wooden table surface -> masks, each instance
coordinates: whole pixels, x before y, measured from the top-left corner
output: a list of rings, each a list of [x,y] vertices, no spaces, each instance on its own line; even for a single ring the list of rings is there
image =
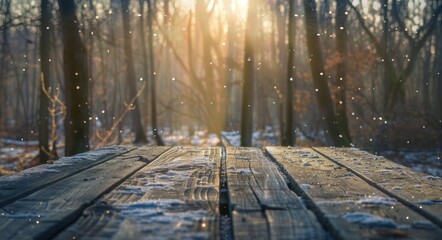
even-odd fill
[[[150,147],[112,146],[61,159],[52,164],[40,165],[15,175],[0,177],[0,239],[339,239],[442,239],[442,182],[440,178],[419,173],[381,157],[353,148],[306,148],[268,147],[263,150],[257,148],[219,147]]]

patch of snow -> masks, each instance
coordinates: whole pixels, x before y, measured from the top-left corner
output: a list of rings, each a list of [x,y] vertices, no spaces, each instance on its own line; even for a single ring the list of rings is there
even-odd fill
[[[239,155],[238,156],[237,154],[236,159],[241,160],[250,160],[250,158],[248,157],[243,156]]]
[[[0,143],[11,145],[24,146],[38,146],[38,141],[36,140],[29,141],[19,140],[10,139],[4,138],[0,138]]]
[[[194,136],[192,136],[191,139],[191,141],[190,141],[192,145],[200,145],[204,143],[204,142],[201,138]]]
[[[136,230],[157,239],[165,239],[171,236],[180,236],[180,238],[191,239],[207,239],[209,236],[209,232],[204,231],[205,223],[208,213],[204,210],[193,210],[189,209],[185,202],[175,199],[163,199],[159,200],[155,200],[136,202],[118,205],[115,208],[119,210],[121,216],[126,219],[131,220],[135,223]],[[194,229],[197,225],[204,230],[200,232],[194,232],[188,230],[190,229]]]
[[[319,158],[319,156],[314,154],[307,154],[303,153],[305,154],[301,154],[301,157],[306,158],[311,158],[312,159]]]
[[[216,146],[220,141],[217,135],[215,134],[209,134],[207,137],[207,142],[208,146]]]
[[[236,169],[236,172],[242,174],[251,174],[253,173],[251,169],[239,168],[241,169]]]
[[[11,212],[11,213],[4,212],[2,211],[0,215],[0,216],[4,217],[3,216],[10,218],[21,219],[32,219],[41,218],[42,216],[41,214],[33,213],[15,213]]]
[[[377,197],[365,197],[365,198],[360,200],[355,203],[359,204],[374,205],[394,205],[397,203],[396,199],[391,198]]]
[[[418,171],[422,172],[435,176],[439,177],[442,176],[442,169],[440,168],[436,168],[430,167],[426,165],[420,164],[413,164],[412,169]],[[434,180],[436,179],[431,179]]]
[[[420,229],[434,229],[437,227],[434,224],[427,220],[416,220],[418,221],[414,221],[411,225],[413,228]]]
[[[430,180],[440,180],[441,178],[436,176],[428,175],[430,176],[426,176],[425,179]]]
[[[351,213],[346,213],[342,216],[345,220],[349,222],[354,223],[365,225],[369,227],[376,227],[393,228],[397,228],[397,224],[391,219],[384,218],[380,216],[367,213],[363,212],[353,212]]]
[[[163,189],[167,188],[170,184],[162,183],[149,183],[144,185],[145,187],[154,188],[158,188]]]
[[[122,194],[143,194],[151,188],[146,187],[130,185],[125,185],[115,190],[115,193]]]
[[[226,131],[222,131],[221,133],[224,138],[233,146],[240,146],[240,137],[239,131],[232,131],[228,132]]]
[[[428,200],[424,200],[416,202],[416,203],[424,205],[429,205],[442,204],[442,200],[432,200],[426,199]]]
[[[309,190],[313,188],[314,188],[314,186],[309,184],[300,184],[300,188],[304,190]]]
[[[393,172],[393,170],[389,169],[384,169],[376,171],[382,174],[388,174]]]
[[[386,167],[386,169],[392,170],[396,170],[404,168],[400,166],[393,166],[391,167]]]

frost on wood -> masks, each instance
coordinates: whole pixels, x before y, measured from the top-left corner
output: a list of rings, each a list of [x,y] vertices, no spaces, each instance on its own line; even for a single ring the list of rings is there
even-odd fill
[[[210,229],[214,227],[215,214],[218,210],[218,166],[220,158],[219,149],[211,148],[201,148],[175,147],[165,153],[135,174],[111,192],[99,200],[99,204],[88,211],[100,211],[99,208],[107,209],[107,213],[116,216],[113,223],[109,225],[116,226],[104,231],[116,231],[114,238],[124,237],[128,234],[135,236],[158,239],[166,239],[172,237],[182,239],[209,239],[213,233]],[[86,216],[83,221],[89,221]],[[93,236],[97,233],[89,233]]]
[[[375,215],[363,212],[354,212],[352,213],[346,213],[342,216],[345,220],[349,222],[361,224],[366,225],[370,227],[377,227],[396,228],[397,224],[392,219],[388,219]]]
[[[51,164],[45,164],[41,165],[31,168],[25,170],[17,174],[8,176],[4,176],[0,178],[0,186],[1,182],[16,181],[20,179],[25,178],[33,177],[39,175],[51,173],[56,173],[62,171],[63,167],[84,163],[89,162],[93,162],[128,150],[128,146],[108,146],[110,147],[105,147],[91,151],[68,157],[63,157]]]

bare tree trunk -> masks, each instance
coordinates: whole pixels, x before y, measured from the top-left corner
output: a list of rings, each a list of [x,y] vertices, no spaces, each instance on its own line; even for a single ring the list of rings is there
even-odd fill
[[[154,54],[153,43],[153,27],[152,29],[154,13],[153,8],[153,0],[148,0],[148,31],[149,33],[148,38],[150,62],[150,78],[151,86],[150,84],[151,92],[151,111],[152,129],[157,145],[161,146],[165,145],[158,130],[157,118],[156,93],[156,81],[155,64],[154,60],[155,60]]]
[[[41,80],[46,88],[50,87],[49,86],[50,80],[50,70],[49,66],[50,50],[50,32],[51,10],[49,0],[41,0],[41,12],[40,35],[40,66],[41,72],[40,76]],[[41,84],[40,89],[40,94],[39,119],[38,123],[39,129],[39,160],[41,164],[46,163],[49,158],[49,144],[48,146],[49,138],[49,113],[48,109],[49,105],[49,101],[43,90],[43,86]]]
[[[127,74],[127,78],[129,90],[129,99],[131,99],[135,96],[137,92],[136,87],[135,70],[134,66],[132,50],[132,38],[130,24],[130,19],[129,6],[130,0],[121,0],[122,13],[124,42],[125,61]],[[138,99],[135,99],[133,106],[135,108],[131,111],[132,113],[132,127],[135,134],[135,138],[134,143],[146,143],[147,141],[146,135],[143,126],[142,126],[140,110]]]
[[[289,146],[294,146],[296,141],[296,136],[295,114],[293,102],[294,95],[295,75],[294,71],[295,51],[295,39],[296,35],[295,26],[295,0],[289,0],[289,14],[288,37],[288,61],[287,68],[286,85],[287,89],[286,96],[286,136],[284,145]]]
[[[144,19],[145,14],[144,7],[145,0],[139,0],[139,10],[141,15],[139,19],[139,27],[140,37],[141,49],[142,59],[143,81],[148,81],[149,71],[148,57],[146,44],[145,28],[144,24],[145,18]],[[144,91],[143,106],[144,104],[143,111],[144,112],[143,117],[145,126],[147,126],[148,122],[147,120],[148,116],[148,104],[149,88],[145,87]]]
[[[226,93],[227,91],[226,99],[226,103],[225,108],[226,116],[224,126],[224,128],[229,130],[232,129],[231,119],[233,114],[233,109],[231,106],[233,94],[233,68],[235,55],[234,50],[235,45],[236,23],[236,16],[232,8],[231,3],[232,5],[232,0],[226,0],[227,8],[228,26],[227,41],[228,47],[227,54],[225,74],[227,78],[226,81],[226,88],[227,86]]]
[[[76,15],[76,6],[74,0],[58,0],[60,14],[61,26],[63,33],[64,50],[63,53],[63,60],[65,83],[65,94],[66,116],[64,125],[65,129],[65,155],[68,156],[89,150],[89,126],[88,83],[89,77],[87,67],[87,51],[80,38],[78,26],[77,25],[78,21]]]
[[[286,88],[286,83],[284,73],[284,68],[287,64],[286,43],[285,44],[286,36],[286,19],[285,14],[286,16],[286,11],[281,11],[277,10],[279,11],[275,11],[276,17],[276,24],[278,31],[278,62],[279,68],[276,70],[280,73],[278,77],[279,83],[278,82],[279,88],[279,109],[280,141],[283,146],[286,141],[287,143],[286,136],[286,110],[285,112],[286,105],[284,97],[285,97],[287,93]],[[284,7],[285,10],[285,0],[278,0],[276,3],[278,8]]]
[[[383,44],[382,49],[383,53],[382,53],[384,69],[383,85],[384,89],[384,112],[388,111],[388,105],[389,97],[391,93],[392,89],[390,75],[389,70],[389,66],[388,62],[390,58],[388,49],[389,45],[390,37],[389,28],[388,5],[388,0],[381,0],[382,7],[383,21],[383,41],[382,39]]]
[[[435,101],[433,102],[437,103],[437,109],[439,112],[438,116],[438,120],[439,128],[438,127],[439,134],[438,136],[439,148],[442,148],[442,16],[440,16],[437,24],[436,39],[435,44],[436,52],[435,61],[437,65],[434,72],[438,73],[436,78],[435,76],[437,82],[436,87],[437,85]]]
[[[2,31],[2,36],[3,40],[1,49],[0,76],[0,93],[1,97],[0,101],[3,103],[0,106],[0,129],[1,131],[7,118],[6,113],[6,109],[8,104],[6,76],[7,76],[7,66],[10,64],[7,64],[7,59],[9,44],[9,29],[6,23],[12,21],[11,12],[11,0],[7,0],[3,3],[5,8],[4,15],[5,27]]]
[[[321,116],[327,130],[326,135],[332,145],[339,146],[346,146],[350,144],[341,136],[337,123],[337,121],[331,96],[324,68],[321,48],[318,36],[318,26],[316,12],[316,4],[315,0],[304,0],[305,21],[306,27],[307,44],[310,60],[310,66],[316,93],[316,97]]]
[[[431,47],[433,44],[433,38],[430,38],[430,39],[423,54],[422,78],[421,82],[422,90],[422,101],[425,114],[431,114],[432,105],[430,101],[430,96],[431,94],[430,89],[431,63]]]
[[[256,26],[257,10],[256,1],[252,0],[249,0],[248,14],[247,18],[246,29],[245,46],[244,63],[242,100],[241,133],[241,146],[252,146],[253,123],[254,95],[254,80],[255,76],[254,70],[255,60],[255,56],[254,52],[255,48],[255,37]]]
[[[346,106],[346,72],[347,50],[347,30],[346,21],[347,17],[346,13],[347,9],[347,0],[336,0],[336,30],[335,28],[336,36],[336,50],[340,56],[341,61],[337,64],[336,69],[336,79],[337,85],[336,104],[335,102],[338,126],[343,136],[347,142],[351,142],[351,137],[348,122]]]

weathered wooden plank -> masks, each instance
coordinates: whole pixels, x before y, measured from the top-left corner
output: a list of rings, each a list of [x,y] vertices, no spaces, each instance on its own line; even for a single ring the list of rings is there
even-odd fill
[[[437,224],[442,228],[442,180],[438,177],[430,176],[422,173],[416,172],[411,169],[388,160],[380,156],[376,156],[364,151],[359,150],[355,148],[315,148],[319,153],[323,154],[339,164],[348,168],[371,184],[390,196],[395,198],[428,218]]]
[[[259,149],[253,148],[238,148],[228,147],[226,164],[227,170],[227,183],[229,191],[229,198],[231,206],[233,226],[233,232],[236,239],[318,239],[325,238],[325,234],[317,219],[304,206],[298,197],[288,188],[287,184],[277,169],[262,153]]]
[[[132,147],[124,146],[112,146],[98,149],[86,153],[80,154],[70,157],[64,157],[56,161],[52,164],[45,164],[32,168],[26,170],[17,174],[9,176],[0,177],[0,207],[10,203],[19,199],[36,191],[82,171],[96,165],[136,148]]]
[[[150,161],[167,149],[163,147],[143,147],[119,156],[55,183],[50,186],[37,191],[0,209],[0,226],[1,238],[6,239],[34,239],[49,238],[53,236],[63,229],[81,215],[82,211],[101,195],[113,188],[123,181],[129,176],[144,166]]]
[[[55,239],[89,238],[96,239],[196,239],[217,239],[219,235],[219,175],[221,155],[221,148],[174,147],[150,164],[145,167],[129,178],[117,188],[104,196],[93,206],[87,209],[81,218],[59,235]]]
[[[442,232],[438,227],[419,214],[365,182],[347,169],[342,167],[317,153],[312,149],[298,148],[267,147],[268,154],[281,165],[297,192],[303,195],[310,207],[337,239],[382,239],[398,237],[405,237],[411,239],[437,239]]]
[[[270,239],[270,232],[267,220],[264,214],[261,210],[233,210],[232,214],[233,230],[234,239]]]

